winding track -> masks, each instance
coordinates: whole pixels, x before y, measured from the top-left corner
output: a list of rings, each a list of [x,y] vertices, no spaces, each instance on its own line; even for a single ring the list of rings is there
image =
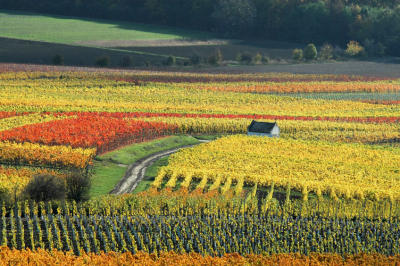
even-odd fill
[[[144,178],[146,170],[149,167],[156,161],[162,158],[170,155],[178,151],[183,148],[186,148],[194,146],[199,144],[193,144],[195,145],[188,145],[159,152],[153,154],[141,159],[137,161],[131,165],[129,165],[128,169],[125,175],[109,194],[114,194],[118,195],[128,193],[132,193],[140,181]],[[200,140],[200,144],[203,143],[210,142],[207,140]]]

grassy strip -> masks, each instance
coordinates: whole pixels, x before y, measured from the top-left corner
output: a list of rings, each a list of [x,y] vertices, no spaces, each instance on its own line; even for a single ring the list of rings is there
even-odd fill
[[[123,176],[127,170],[127,166],[137,161],[154,153],[182,146],[200,143],[198,140],[190,136],[173,136],[169,137],[148,142],[130,145],[103,155],[96,157],[93,167],[94,167],[93,181],[90,193],[91,197],[95,197],[109,193]]]

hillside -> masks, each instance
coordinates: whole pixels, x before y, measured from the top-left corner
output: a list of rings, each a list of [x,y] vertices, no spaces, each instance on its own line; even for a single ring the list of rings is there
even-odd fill
[[[176,56],[179,62],[186,60],[195,55],[206,58],[213,54],[217,48],[222,51],[225,60],[235,60],[238,53],[247,51],[252,54],[261,53],[277,60],[291,58],[291,50],[300,45],[281,42],[254,42],[225,39],[217,39],[215,34],[192,30],[183,30],[178,28],[111,20],[104,20],[74,17],[56,16],[42,14],[2,10],[0,14],[0,43],[2,48],[0,52],[0,61],[5,62],[52,64],[52,58],[57,54],[63,55],[66,65],[93,66],[97,58],[106,56],[110,58],[109,66],[120,66],[124,57],[131,56],[132,66],[160,65],[170,55]]]

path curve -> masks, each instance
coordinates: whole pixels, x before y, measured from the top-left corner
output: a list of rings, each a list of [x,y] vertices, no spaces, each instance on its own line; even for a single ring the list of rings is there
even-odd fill
[[[129,166],[127,171],[125,175],[109,194],[114,194],[118,195],[128,193],[132,193],[140,181],[144,178],[146,170],[149,167],[158,160],[162,158],[170,155],[177,152],[181,149],[195,146],[200,144],[210,142],[207,140],[198,140],[201,142],[198,144],[181,146],[181,147],[171,149],[155,153],[148,156],[137,161]]]

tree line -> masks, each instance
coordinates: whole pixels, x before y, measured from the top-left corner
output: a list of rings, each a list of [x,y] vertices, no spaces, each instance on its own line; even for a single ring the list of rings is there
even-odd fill
[[[343,46],[349,41],[368,42],[379,43],[385,46],[387,54],[400,55],[399,47],[400,43],[400,0],[284,0],[152,0],[40,0],[36,1],[20,0],[0,0],[0,7],[4,9],[13,9],[65,15],[124,20],[136,22],[167,25],[214,32],[222,37],[268,39],[321,44],[326,42]]]

